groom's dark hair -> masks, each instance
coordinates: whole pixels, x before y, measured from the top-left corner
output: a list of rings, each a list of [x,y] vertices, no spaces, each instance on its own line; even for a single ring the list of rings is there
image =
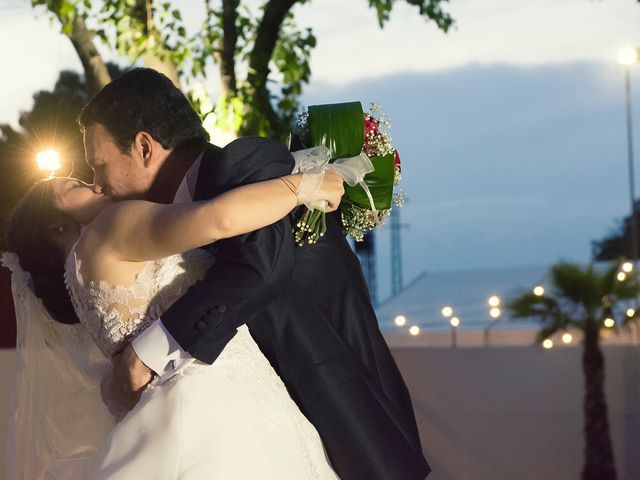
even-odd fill
[[[152,69],[146,68],[136,68],[115,79],[94,96],[78,117],[78,122],[82,130],[96,124],[103,124],[112,135],[116,144],[123,154],[129,152],[136,134],[141,131],[147,132],[165,148],[172,149],[187,143],[206,143],[210,139],[202,124],[201,120],[183,93],[164,75]]]

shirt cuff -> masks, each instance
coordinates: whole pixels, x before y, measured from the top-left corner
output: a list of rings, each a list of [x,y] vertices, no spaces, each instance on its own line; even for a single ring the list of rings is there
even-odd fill
[[[161,381],[165,381],[174,375],[182,368],[193,361],[193,357],[189,353],[184,351],[165,327],[159,318],[130,343],[135,352],[142,362],[159,376]]]

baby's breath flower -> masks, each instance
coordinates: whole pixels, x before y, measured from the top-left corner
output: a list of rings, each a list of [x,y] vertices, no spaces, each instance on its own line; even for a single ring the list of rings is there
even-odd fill
[[[399,208],[403,206],[406,199],[406,192],[402,191],[398,191],[393,193],[393,203]]]

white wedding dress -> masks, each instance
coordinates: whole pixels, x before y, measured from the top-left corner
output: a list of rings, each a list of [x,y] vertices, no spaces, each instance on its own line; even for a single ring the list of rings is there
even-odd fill
[[[87,480],[245,480],[253,479],[276,480],[338,480],[337,476],[329,464],[319,435],[290,397],[284,385],[250,335],[246,326],[242,326],[212,366],[195,360],[164,384],[155,379],[143,393],[137,406],[104,434],[104,440],[91,464]],[[80,274],[80,263],[73,248],[66,262],[66,281],[77,315],[105,356],[109,358],[154,321],[194,283],[202,277],[213,260],[207,252],[198,250],[147,263],[132,285],[112,287],[103,282],[85,284]],[[78,417],[94,415],[91,411],[77,412]],[[102,417],[106,406],[94,405]]]

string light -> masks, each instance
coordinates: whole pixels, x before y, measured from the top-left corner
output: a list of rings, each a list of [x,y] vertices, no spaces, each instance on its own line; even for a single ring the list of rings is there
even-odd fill
[[[617,280],[621,282],[625,280],[627,276],[626,273],[622,272],[618,272],[617,276]]]
[[[550,339],[546,339],[542,342],[542,346],[546,349],[550,349],[552,348],[554,344],[552,340]]]
[[[405,316],[403,315],[397,315],[394,320],[396,326],[401,327],[405,325],[406,325],[407,320]]]
[[[441,312],[444,317],[449,317],[453,314],[453,310],[450,306],[446,306],[442,308]]]
[[[451,326],[456,327],[457,327],[460,325],[460,321],[459,318],[454,316],[454,317],[451,318],[450,321]]]
[[[565,333],[562,335],[562,339],[563,343],[568,344],[569,344],[572,342],[573,338],[571,334],[569,333]]]
[[[501,315],[501,311],[499,308],[495,307],[496,308],[492,308],[489,313],[492,318],[497,318]]]
[[[418,326],[414,325],[409,330],[410,335],[415,336],[419,335],[420,331],[420,329]]]
[[[633,269],[633,263],[628,261],[622,264],[622,270],[627,273],[630,273]]]
[[[635,311],[633,308],[628,308],[626,312],[626,315],[630,318],[634,316],[636,312]]]
[[[544,287],[540,285],[533,287],[533,291],[534,295],[538,296],[542,296],[544,293]]]
[[[500,304],[500,299],[498,296],[494,295],[490,297],[489,296],[488,302],[489,306],[494,307],[498,307]]]
[[[615,320],[611,318],[606,318],[604,321],[604,323],[605,327],[610,328],[612,328],[615,324]]]

